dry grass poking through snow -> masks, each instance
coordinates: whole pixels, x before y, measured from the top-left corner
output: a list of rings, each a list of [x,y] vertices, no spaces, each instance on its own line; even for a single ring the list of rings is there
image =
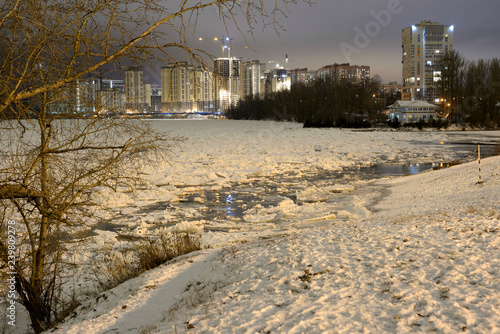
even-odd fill
[[[201,249],[201,235],[193,233],[169,233],[158,236],[150,236],[134,242],[130,248],[121,253],[121,255],[110,258],[108,263],[94,263],[93,270],[99,284],[102,290],[108,290],[134,277],[138,276],[144,272],[155,268],[181,255],[187,254]]]

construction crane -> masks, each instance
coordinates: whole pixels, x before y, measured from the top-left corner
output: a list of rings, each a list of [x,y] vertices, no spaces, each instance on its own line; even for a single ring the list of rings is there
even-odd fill
[[[233,38],[227,37],[220,38],[218,37],[211,37],[209,38],[199,37],[198,41],[211,40],[216,42],[221,41],[222,58],[226,58],[226,52],[227,54],[227,58],[231,58],[231,49],[234,48],[248,48],[248,46],[233,46],[232,43]]]
[[[284,69],[288,69],[289,59],[288,54],[286,54],[284,59],[278,60],[272,60],[267,62],[270,64],[276,64],[276,67],[278,68],[282,68],[284,67],[279,65],[285,63]]]

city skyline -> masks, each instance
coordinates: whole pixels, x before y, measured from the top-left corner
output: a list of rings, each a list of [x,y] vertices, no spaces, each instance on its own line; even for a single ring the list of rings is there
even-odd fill
[[[285,30],[278,37],[271,27],[264,29],[259,25],[254,31],[254,38],[248,38],[248,46],[242,35],[232,26],[228,26],[229,33],[224,28],[216,12],[208,10],[201,13],[197,26],[188,42],[189,46],[204,49],[216,57],[221,56],[221,44],[207,40],[199,41],[199,37],[205,38],[226,36],[230,35],[233,48],[231,55],[246,60],[259,60],[264,63],[284,62],[286,54],[289,59],[287,69],[304,68],[315,70],[327,65],[337,63],[347,63],[372,66],[372,75],[380,75],[384,83],[395,81],[401,84],[402,78],[401,58],[402,60],[401,39],[402,29],[425,20],[429,20],[443,24],[456,26],[456,35],[454,48],[469,60],[496,58],[500,56],[500,23],[496,16],[500,6],[497,1],[487,0],[473,3],[467,0],[442,0],[438,2],[427,0],[416,1],[408,0],[371,0],[369,7],[364,1],[334,2],[319,0],[312,6],[302,3],[290,7],[288,17],[279,20]]]

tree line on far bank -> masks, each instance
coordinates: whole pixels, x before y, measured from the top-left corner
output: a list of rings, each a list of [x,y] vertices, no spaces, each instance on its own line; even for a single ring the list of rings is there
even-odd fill
[[[376,76],[367,82],[354,83],[335,77],[320,78],[307,85],[299,83],[292,85],[290,90],[272,93],[262,97],[249,95],[227,111],[227,116],[232,119],[295,121],[301,123],[306,127],[369,127],[387,123],[387,116],[381,112],[401,97],[400,93],[392,94],[382,93],[380,89],[380,79]],[[443,115],[447,115],[448,121],[438,122],[439,127],[452,123],[492,128],[500,126],[500,60],[496,58],[489,60],[466,61],[457,51],[450,51],[435,66],[436,70],[441,72],[441,79],[437,85],[442,99],[438,104],[441,108]],[[436,126],[436,124],[419,124],[419,128],[423,126]]]
[[[467,124],[492,128],[500,127],[500,58],[495,58],[488,60],[481,59],[474,61],[467,60],[456,51],[452,50],[443,56],[442,60],[437,64],[439,72],[441,70],[441,79],[439,82],[439,90],[442,96],[441,107],[444,109],[445,113],[450,115],[451,121],[461,124]]]
[[[303,124],[307,127],[368,127],[371,123],[381,120],[379,111],[382,106],[378,103],[377,96],[380,85],[380,81],[374,80],[361,84],[352,83],[335,77],[327,77],[323,79],[318,79],[307,85],[300,83],[295,84],[288,90],[268,94],[264,97],[254,96],[247,96],[236,105],[230,108],[227,113],[228,117],[233,119],[278,120],[295,121]]]

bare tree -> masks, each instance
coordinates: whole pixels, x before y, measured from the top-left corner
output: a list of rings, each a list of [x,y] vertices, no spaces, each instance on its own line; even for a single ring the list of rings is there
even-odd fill
[[[92,105],[82,106],[82,101],[75,101],[73,91],[84,89],[86,77],[105,70],[118,71],[122,65],[154,59],[162,61],[174,61],[188,57],[203,64],[205,52],[188,46],[187,39],[196,27],[205,10],[216,9],[223,25],[236,27],[242,34],[248,36],[256,25],[271,25],[278,33],[281,28],[279,21],[297,0],[278,0],[265,4],[265,0],[218,0],[214,1],[192,0],[180,0],[174,5],[171,0],[166,8],[155,0],[4,0],[0,6],[0,115],[0,193],[2,233],[0,237],[0,259],[8,264],[7,236],[4,228],[7,221],[14,218],[19,221],[17,259],[14,265],[16,286],[20,301],[28,311],[34,331],[39,333],[53,326],[64,313],[65,306],[57,291],[61,279],[62,255],[66,248],[62,236],[85,226],[86,220],[83,211],[86,206],[92,205],[91,194],[102,187],[134,186],[139,180],[141,165],[165,160],[176,139],[153,131],[145,122],[108,117],[90,112]]]
[[[444,111],[449,114],[449,120],[451,121],[454,116],[457,124],[459,123],[459,106],[462,94],[462,88],[464,77],[465,60],[456,50],[451,50],[445,54],[436,64],[437,68],[440,73],[439,90],[443,100],[442,105]]]

